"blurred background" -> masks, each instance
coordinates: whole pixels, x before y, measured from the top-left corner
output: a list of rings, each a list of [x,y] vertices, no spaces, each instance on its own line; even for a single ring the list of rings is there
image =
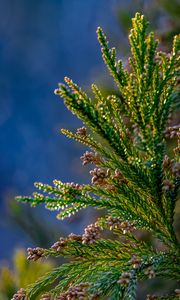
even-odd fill
[[[127,34],[131,24],[131,19],[136,11],[143,12],[151,22],[151,29],[155,30],[163,50],[169,51],[173,35],[179,32],[180,26],[180,0],[174,0],[97,0],[42,0],[33,0],[29,1],[19,0],[0,0],[0,128],[0,257],[1,273],[0,294],[3,300],[8,299],[7,290],[11,296],[13,290],[22,282],[18,274],[23,273],[17,270],[24,268],[26,273],[29,266],[24,260],[25,254],[21,249],[31,246],[49,247],[57,237],[71,232],[80,233],[85,224],[89,224],[96,214],[90,210],[81,213],[69,220],[61,222],[55,219],[55,214],[42,208],[33,209],[15,202],[14,197],[18,195],[29,195],[34,191],[33,182],[40,181],[50,184],[54,178],[64,181],[89,182],[88,171],[82,167],[79,158],[86,149],[58,133],[60,128],[74,129],[81,126],[81,122],[76,119],[65,107],[63,103],[53,92],[59,82],[63,81],[64,76],[68,76],[81,86],[88,90],[88,86],[95,81],[107,92],[114,89],[102,60],[100,49],[96,36],[96,26],[101,26],[105,32],[111,44],[117,47],[119,56],[126,62],[129,51]],[[16,280],[13,282],[11,268],[16,272]],[[17,266],[19,260],[21,267]]]

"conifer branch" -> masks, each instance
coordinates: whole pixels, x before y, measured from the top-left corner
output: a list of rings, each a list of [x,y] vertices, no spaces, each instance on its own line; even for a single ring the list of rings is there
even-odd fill
[[[68,217],[89,206],[106,210],[105,216],[100,218],[93,224],[87,226],[82,235],[71,234],[65,238],[61,238],[48,249],[36,248],[28,248],[28,259],[34,261],[50,257],[57,257],[61,256],[71,260],[46,274],[26,290],[21,289],[14,295],[13,299],[32,299],[33,295],[40,293],[42,288],[46,288],[48,292],[40,300],[91,299],[131,300],[136,299],[136,293],[139,281],[156,277],[169,279],[180,280],[180,252],[179,243],[173,224],[175,207],[178,197],[180,179],[179,142],[179,125],[166,128],[171,111],[177,103],[178,95],[177,81],[179,62],[180,39],[178,35],[174,39],[172,52],[168,54],[157,51],[158,41],[154,39],[154,33],[147,33],[148,23],[143,15],[137,13],[132,21],[133,27],[129,36],[132,56],[129,58],[130,70],[124,70],[122,61],[117,59],[115,47],[110,49],[106,37],[101,28],[98,28],[97,33],[101,47],[103,59],[116,83],[121,97],[110,95],[106,98],[95,83],[91,87],[93,94],[92,100],[77,84],[65,76],[66,85],[62,84],[54,92],[64,98],[64,103],[70,111],[83,121],[87,127],[78,128],[75,133],[62,129],[62,133],[90,148],[91,152],[87,151],[81,156],[82,165],[93,164],[95,168],[90,171],[91,183],[84,185],[72,183],[64,183],[59,180],[54,180],[52,185],[40,183],[35,183],[35,187],[40,190],[31,196],[17,197],[17,201],[26,202],[34,206],[44,203],[47,209],[59,211],[57,217],[61,219]],[[180,290],[176,289],[171,295],[153,296],[147,294],[147,300],[156,299],[179,299]],[[171,137],[177,144],[175,148],[173,157],[167,157],[167,141]],[[144,232],[151,238],[147,241],[142,238]],[[105,237],[108,231],[110,238]]]

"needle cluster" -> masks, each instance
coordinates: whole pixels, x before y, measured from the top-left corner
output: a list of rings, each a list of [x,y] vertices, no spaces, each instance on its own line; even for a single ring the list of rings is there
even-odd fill
[[[96,223],[88,226],[82,236],[71,235],[67,238],[61,238],[49,249],[28,249],[28,258],[34,260],[50,256],[56,257],[61,256],[70,258],[70,262],[61,265],[44,276],[26,290],[20,290],[12,299],[30,299],[36,293],[40,292],[42,288],[48,290],[43,299],[118,299],[131,300],[136,299],[136,293],[139,281],[150,280],[156,278],[172,279],[176,281],[180,280],[180,248],[173,224],[175,209],[180,181],[179,146],[179,125],[168,126],[178,94],[178,77],[180,42],[179,36],[175,36],[171,53],[158,52],[158,41],[154,38],[154,34],[147,31],[148,23],[143,15],[137,13],[132,20],[132,29],[129,36],[131,51],[128,69],[124,69],[122,61],[117,59],[115,48],[110,48],[106,37],[101,28],[97,29],[98,38],[101,45],[102,56],[106,65],[118,88],[119,96],[113,95],[105,97],[96,85],[92,85],[93,98],[91,98],[76,84],[69,78],[65,77],[65,84],[60,84],[55,93],[64,99],[64,103],[70,111],[83,121],[84,126],[73,133],[68,130],[62,129],[62,133],[91,148],[81,158],[83,165],[94,164],[95,168],[90,171],[90,184],[82,185],[71,183],[64,183],[58,180],[54,180],[53,185],[35,183],[35,187],[41,191],[30,197],[18,197],[19,201],[29,203],[34,206],[45,203],[47,209],[59,211],[58,218],[63,219],[88,206],[106,210],[106,215],[98,219]],[[166,295],[147,295],[147,299],[179,299],[179,288]],[[176,143],[174,153],[169,157],[167,153],[167,142],[170,137]],[[142,231],[150,235],[153,243],[141,238]],[[103,232],[109,231],[110,238],[105,238]],[[155,247],[158,241],[162,247]]]

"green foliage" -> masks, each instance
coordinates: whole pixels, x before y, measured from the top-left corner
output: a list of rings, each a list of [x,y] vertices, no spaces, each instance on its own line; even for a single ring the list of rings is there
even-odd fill
[[[180,4],[179,0],[148,0],[144,1],[138,0],[135,2],[132,0],[130,0],[125,9],[119,8],[118,7],[116,12],[118,21],[123,29],[125,34],[131,26],[130,20],[136,11],[139,11],[146,15],[151,22],[151,29],[156,29],[156,34],[160,38],[161,42],[161,47],[167,51],[171,49],[171,45],[172,41],[174,35],[178,34],[180,30]]]
[[[116,52],[114,48],[109,48],[107,40],[101,28],[97,30],[98,38],[101,45],[103,59],[116,83],[120,93],[120,98],[112,94],[105,98],[96,85],[92,84],[93,100],[69,78],[65,78],[66,85],[60,84],[55,93],[64,98],[64,102],[70,111],[83,121],[88,130],[84,127],[80,128],[74,133],[64,129],[61,131],[66,135],[89,147],[94,152],[87,152],[81,157],[83,164],[92,163],[98,167],[89,172],[92,177],[91,184],[81,185],[54,180],[53,186],[35,182],[35,187],[41,191],[30,197],[17,197],[18,201],[27,202],[34,206],[45,203],[47,209],[60,211],[57,218],[65,218],[88,206],[106,210],[106,215],[87,227],[82,236],[70,235],[65,239],[61,239],[49,249],[30,249],[28,258],[34,260],[48,256],[61,256],[70,258],[71,262],[64,264],[48,273],[27,289],[27,297],[31,298],[36,293],[43,288],[50,292],[41,299],[89,299],[136,299],[137,282],[157,277],[180,280],[180,267],[179,245],[173,225],[174,211],[178,195],[180,166],[178,160],[179,146],[174,150],[174,157],[170,159],[166,154],[167,150],[166,142],[168,135],[173,136],[177,141],[178,127],[166,129],[168,122],[177,94],[177,81],[179,61],[180,40],[179,36],[175,36],[171,55],[157,51],[158,41],[154,39],[154,33],[147,33],[148,23],[144,17],[138,13],[132,21],[133,27],[129,36],[132,54],[129,60],[128,70],[123,69],[123,62],[116,59]],[[149,299],[178,299],[178,291],[171,294]],[[151,243],[141,238],[143,231],[151,234],[153,242]],[[108,238],[104,237],[104,232],[111,232],[114,237]],[[54,283],[53,290],[48,286]],[[161,244],[158,248],[155,241]]]
[[[11,299],[12,294],[16,291],[19,286],[22,286],[27,287],[27,286],[35,281],[41,276],[45,273],[51,270],[53,266],[53,264],[49,262],[38,262],[36,263],[28,262],[26,258],[26,254],[24,250],[17,250],[14,255],[13,260],[13,267],[11,270],[9,267],[5,266],[0,268],[0,299],[3,300],[7,300]],[[33,300],[37,299],[37,297],[32,297]]]

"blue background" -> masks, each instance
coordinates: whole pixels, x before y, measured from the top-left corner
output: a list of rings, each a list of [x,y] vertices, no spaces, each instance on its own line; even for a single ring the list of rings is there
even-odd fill
[[[115,16],[116,6],[123,5],[125,1],[87,0],[76,0],[42,1],[6,0],[0,2],[0,125],[0,251],[0,259],[4,258],[9,259],[15,247],[28,245],[29,241],[22,231],[12,223],[8,213],[9,201],[14,199],[16,195],[28,195],[34,190],[33,183],[38,180],[49,184],[54,178],[66,181],[80,181],[87,180],[87,172],[82,168],[79,159],[83,148],[59,134],[59,129],[63,127],[72,129],[82,124],[68,112],[63,103],[53,92],[59,82],[62,82],[65,75],[70,77],[81,86],[88,85],[94,81],[99,75],[105,71],[102,60],[99,46],[96,35],[97,26],[102,26],[107,33],[118,32],[120,40],[122,36]],[[48,212],[49,222],[53,222]]]

